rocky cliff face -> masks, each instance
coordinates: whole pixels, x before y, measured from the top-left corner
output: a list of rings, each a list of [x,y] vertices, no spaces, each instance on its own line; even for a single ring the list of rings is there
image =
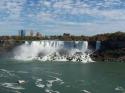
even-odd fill
[[[121,40],[117,41],[119,40],[114,41],[116,40],[112,41],[114,40],[109,40],[101,42],[101,45],[100,50],[96,51],[93,55],[92,57],[97,60],[99,59],[100,60],[110,60],[119,61],[124,60],[125,56],[124,58],[125,54],[125,41],[119,41]]]
[[[111,49],[121,49],[125,48],[125,41],[112,41],[108,40],[110,41],[103,41],[101,44],[101,49],[106,49],[104,50]]]

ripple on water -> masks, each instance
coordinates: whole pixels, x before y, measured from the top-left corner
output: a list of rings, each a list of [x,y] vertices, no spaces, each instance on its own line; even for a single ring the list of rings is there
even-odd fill
[[[61,79],[57,77],[52,76],[48,76],[55,79],[51,80],[47,80],[48,84],[48,86],[53,86],[51,85],[55,82],[58,82],[60,86],[61,85],[64,84],[64,81]]]
[[[24,71],[16,71],[16,73],[26,74],[30,72]]]
[[[0,78],[4,78],[8,76],[3,75],[5,74],[0,73]]]
[[[86,90],[81,90],[81,92],[86,93],[92,93],[90,91]]]
[[[47,79],[47,83],[45,88],[45,92],[48,93],[60,93],[60,92],[56,90],[52,90],[52,85],[53,87],[54,82],[59,82],[59,86],[60,85],[64,83],[63,80],[60,79],[60,78],[52,76],[49,76],[49,77],[54,79],[48,80]]]
[[[4,69],[0,69],[0,71],[4,74],[6,74],[10,76],[17,76],[13,73],[12,72],[14,71],[11,71]],[[6,77],[8,76],[3,76]]]
[[[48,93],[61,93],[59,91],[55,91],[50,89],[45,89],[45,92]]]
[[[118,86],[114,89],[117,91],[122,91],[120,92],[125,93],[125,89],[123,87],[119,86]]]
[[[0,86],[11,89],[18,90],[24,90],[26,88],[24,88],[18,84],[16,83],[1,83]]]
[[[13,91],[13,93],[22,93],[19,91]]]
[[[58,75],[61,76],[62,74],[56,72],[46,71],[45,72],[52,74]]]
[[[35,83],[36,86],[40,88],[44,88],[45,86],[46,85],[42,84],[42,79],[37,79]]]
[[[32,77],[35,81],[35,85],[40,88],[45,89],[43,90],[47,93],[61,93],[59,91],[55,90],[52,89],[53,84],[56,84],[53,82],[57,82],[59,84],[57,85],[62,85],[64,83],[63,80],[60,79],[60,78],[53,76],[47,76],[51,79],[47,80],[45,80],[45,81],[40,78],[36,77]]]

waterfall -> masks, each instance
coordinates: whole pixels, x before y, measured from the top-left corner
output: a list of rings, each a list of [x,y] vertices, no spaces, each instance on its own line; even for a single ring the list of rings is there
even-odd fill
[[[61,41],[44,40],[40,41],[30,41],[32,42],[25,41],[25,43],[18,47],[14,50],[14,58],[20,60],[33,60],[50,61],[71,61],[76,62],[78,61],[86,63],[87,62],[92,62],[91,58],[90,58],[89,54],[86,54],[86,52],[88,49],[88,42],[86,41]]]
[[[101,46],[101,41],[96,41],[96,50],[99,50]]]

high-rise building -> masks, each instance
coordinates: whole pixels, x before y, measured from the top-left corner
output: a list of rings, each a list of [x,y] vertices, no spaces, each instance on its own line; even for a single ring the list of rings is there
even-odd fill
[[[64,36],[68,37],[71,35],[68,33],[64,33],[63,36],[66,37]]]
[[[24,37],[26,34],[25,30],[19,30],[19,36]]]
[[[36,35],[37,37],[41,37],[42,36],[40,32],[37,32]]]
[[[32,30],[30,32],[30,36],[33,36],[34,34]]]

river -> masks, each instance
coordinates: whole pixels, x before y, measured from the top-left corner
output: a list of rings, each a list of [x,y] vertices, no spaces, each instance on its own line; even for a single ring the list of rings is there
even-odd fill
[[[107,63],[101,62],[88,63],[84,64],[83,63],[63,62],[49,62],[29,61],[20,61],[9,59],[1,59],[0,64],[0,93],[125,93],[125,63],[119,63],[111,62]],[[23,84],[18,84],[17,81],[19,80],[23,80],[26,82]]]

